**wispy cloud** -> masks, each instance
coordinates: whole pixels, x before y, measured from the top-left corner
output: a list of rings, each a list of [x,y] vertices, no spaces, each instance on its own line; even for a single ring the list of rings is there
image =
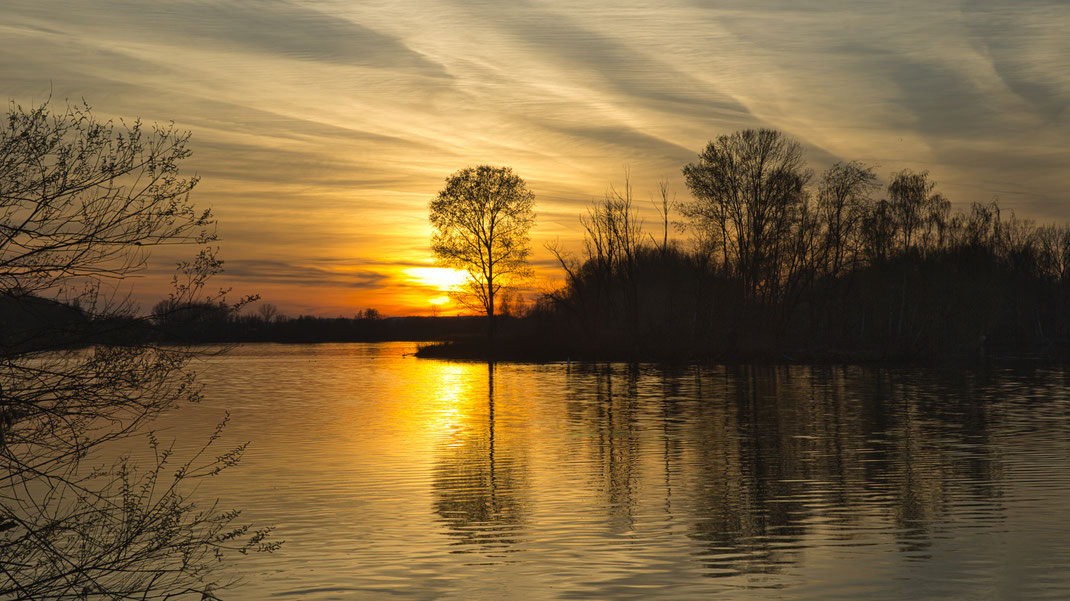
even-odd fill
[[[234,259],[225,263],[225,272],[230,279],[243,278],[258,282],[293,285],[338,286],[356,288],[375,288],[380,286],[390,277],[386,274],[375,272],[360,266],[337,266],[331,270],[321,266],[264,260]]]

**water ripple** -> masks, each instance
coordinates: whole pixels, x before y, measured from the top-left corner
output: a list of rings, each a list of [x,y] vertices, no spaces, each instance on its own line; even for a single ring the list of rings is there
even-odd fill
[[[733,599],[1070,599],[1070,540],[1064,531],[1070,520],[1070,401],[1062,369],[951,374],[903,369],[589,365],[497,365],[424,361],[404,356],[411,344],[378,345],[250,345],[204,366],[205,402],[166,417],[166,433],[191,450],[219,420],[225,407],[233,417],[226,439],[253,442],[241,467],[202,486],[198,494],[220,497],[224,506],[243,507],[252,521],[273,523],[286,545],[280,553],[234,564],[244,582],[228,598],[359,599],[704,599],[718,595]]]

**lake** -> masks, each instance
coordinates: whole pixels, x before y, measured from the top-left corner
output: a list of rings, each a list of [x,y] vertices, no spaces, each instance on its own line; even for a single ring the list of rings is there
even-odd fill
[[[203,440],[229,409],[225,442],[252,441],[242,464],[201,485],[197,495],[244,509],[244,520],[273,525],[285,545],[276,554],[239,557],[228,568],[244,582],[226,593],[227,599],[526,599],[1070,599],[1070,374],[1060,367],[945,371],[848,367],[747,367],[602,364],[479,364],[415,359],[411,343],[320,345],[246,345],[200,364],[206,400],[163,417],[157,429],[188,450]]]

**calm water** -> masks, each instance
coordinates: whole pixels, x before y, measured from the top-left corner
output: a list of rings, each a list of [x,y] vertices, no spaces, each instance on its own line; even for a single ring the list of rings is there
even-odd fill
[[[244,558],[233,565],[246,581],[227,595],[231,599],[746,599],[1070,599],[1070,375],[1061,369],[967,373],[849,368],[744,368],[605,365],[497,365],[428,361],[403,356],[413,344],[245,346],[202,366],[208,399],[167,417],[168,434],[193,441],[203,438],[227,408],[233,417],[226,439],[253,442],[241,466],[202,486],[198,493],[246,510],[246,519],[275,525],[286,546],[275,555]]]

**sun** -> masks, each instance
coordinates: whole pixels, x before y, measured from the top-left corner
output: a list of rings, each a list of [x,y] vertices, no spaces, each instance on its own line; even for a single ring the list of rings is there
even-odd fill
[[[429,303],[433,305],[442,305],[450,303],[450,298],[444,295],[439,297],[433,298],[429,300]]]
[[[425,267],[404,269],[404,273],[408,276],[409,281],[421,286],[432,288],[438,291],[447,292],[457,290],[465,281],[468,276],[465,272],[447,268]]]

